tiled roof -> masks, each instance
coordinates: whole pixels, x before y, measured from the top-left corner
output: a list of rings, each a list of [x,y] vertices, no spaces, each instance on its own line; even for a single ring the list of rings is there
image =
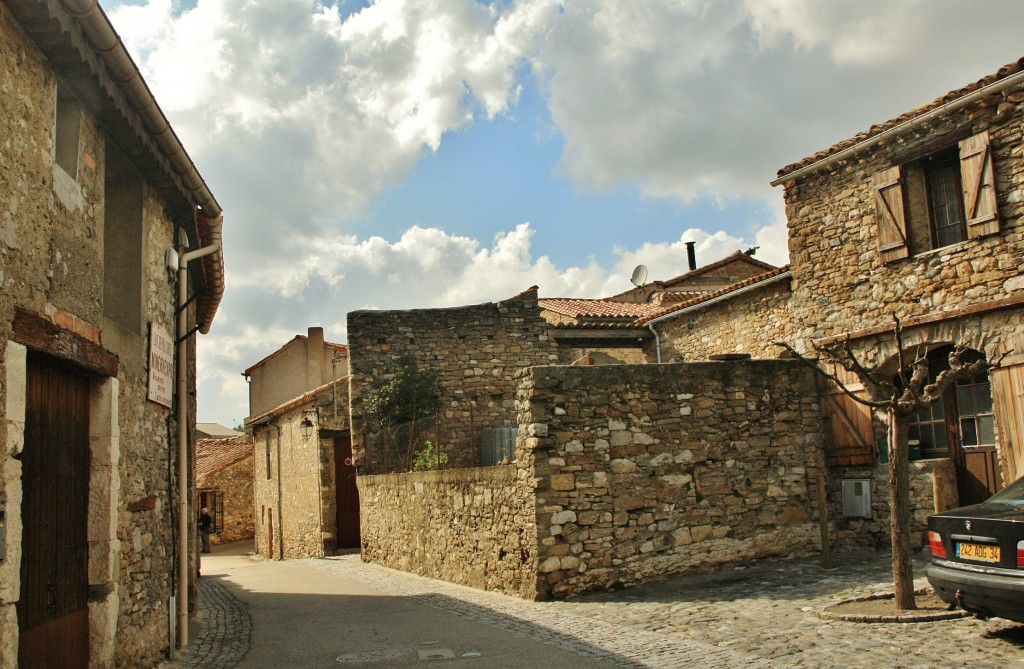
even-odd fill
[[[253,441],[250,435],[244,434],[240,436],[228,439],[197,439],[196,444],[196,475],[198,479],[216,472],[239,461],[253,453]]]
[[[775,268],[768,272],[739,281],[717,291],[705,293],[687,300],[660,309],[657,313],[640,319],[639,324],[645,324],[655,319],[726,296],[745,288],[789,273],[790,269],[789,264],[781,267]]]
[[[881,124],[871,126],[869,129],[802,160],[782,168],[777,172],[780,178],[799,169],[806,167],[890,129],[900,125],[991,84],[1024,70],[1024,57],[1004,66],[992,74],[962,88],[954,90],[928,103]]]
[[[775,269],[775,266],[757,259],[741,251],[737,251],[722,259],[697,268],[688,272],[668,280],[664,281],[664,287],[669,288],[687,284],[689,281],[736,262],[744,262],[764,270],[770,270]]]
[[[335,380],[329,382],[289,400],[257,416],[251,418],[246,424],[247,427],[264,418],[279,416],[312,402],[318,394],[330,389],[337,384],[347,383],[350,376],[346,375]]]
[[[555,298],[543,298],[538,300],[539,307],[560,314],[576,318],[598,318],[605,319],[612,318],[633,320],[660,311],[656,305],[610,301],[597,299]]]
[[[197,432],[201,432],[211,438],[223,438],[239,436],[241,433],[232,429],[217,423],[204,423],[200,422],[196,424]]]
[[[244,375],[250,376],[252,371],[283,351],[297,341],[308,341],[307,335],[297,335],[292,339],[278,349],[269,354],[257,362],[253,364],[244,371]],[[324,341],[325,348],[331,349],[339,353],[347,353],[348,349],[347,345]]]

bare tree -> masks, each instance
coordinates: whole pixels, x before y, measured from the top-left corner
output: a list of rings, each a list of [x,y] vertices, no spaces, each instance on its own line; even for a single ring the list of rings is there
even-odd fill
[[[851,399],[871,408],[875,416],[886,426],[889,461],[889,487],[891,518],[891,538],[896,606],[900,609],[915,609],[910,539],[908,440],[910,418],[940,400],[947,389],[958,380],[986,373],[999,365],[982,359],[970,360],[969,349],[958,342],[948,355],[949,368],[930,379],[927,350],[920,350],[912,362],[907,362],[900,321],[894,312],[894,337],[897,349],[898,369],[895,378],[863,365],[852,352],[849,339],[823,346],[812,346],[820,359],[838,366],[855,375],[864,386],[868,398],[851,391],[835,373],[827,371],[814,361],[802,355],[786,342],[773,342],[788,351],[818,374],[834,383]]]

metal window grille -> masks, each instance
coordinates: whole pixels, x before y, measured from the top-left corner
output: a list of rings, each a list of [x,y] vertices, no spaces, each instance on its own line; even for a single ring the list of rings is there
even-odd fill
[[[511,462],[515,457],[515,448],[518,431],[518,426],[498,426],[496,427],[482,428],[480,440],[480,466],[491,466],[499,464],[507,457]]]

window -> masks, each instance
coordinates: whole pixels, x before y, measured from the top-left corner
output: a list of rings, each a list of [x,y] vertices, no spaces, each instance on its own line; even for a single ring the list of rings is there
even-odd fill
[[[961,447],[991,446],[996,444],[993,404],[991,385],[988,375],[981,375],[958,380],[955,386],[947,390],[943,398],[910,418],[908,439],[920,441],[921,457],[949,457],[951,440]],[[947,345],[929,354],[929,375],[933,380],[943,370],[948,368],[948,356],[950,349]],[[969,352],[968,361],[981,359],[981,355],[975,352]]]
[[[271,480],[271,437],[270,430],[264,431],[265,443],[266,475],[267,480]]]
[[[875,174],[872,179],[880,252],[883,262],[890,262],[936,248],[997,233],[999,228],[993,159],[991,155],[988,131],[964,139],[955,146],[910,163],[895,166]]]
[[[77,180],[79,153],[79,140],[81,124],[81,112],[77,101],[74,97],[62,84],[58,84],[56,101],[54,143],[54,162],[73,178]]]

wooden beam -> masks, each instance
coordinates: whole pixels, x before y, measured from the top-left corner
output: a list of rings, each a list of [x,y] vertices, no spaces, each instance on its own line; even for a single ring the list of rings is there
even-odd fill
[[[932,313],[922,316],[900,319],[904,328],[908,328],[967,317],[1024,305],[1024,294],[1019,294],[1009,298],[942,311]],[[825,346],[839,342],[846,339],[855,340],[893,332],[893,325],[890,321],[887,325],[858,330],[813,340],[816,345]]]
[[[13,329],[12,339],[30,349],[71,363],[98,376],[109,377],[116,377],[119,369],[119,360],[117,356],[107,351],[97,344],[38,315],[21,308],[16,308]]]

